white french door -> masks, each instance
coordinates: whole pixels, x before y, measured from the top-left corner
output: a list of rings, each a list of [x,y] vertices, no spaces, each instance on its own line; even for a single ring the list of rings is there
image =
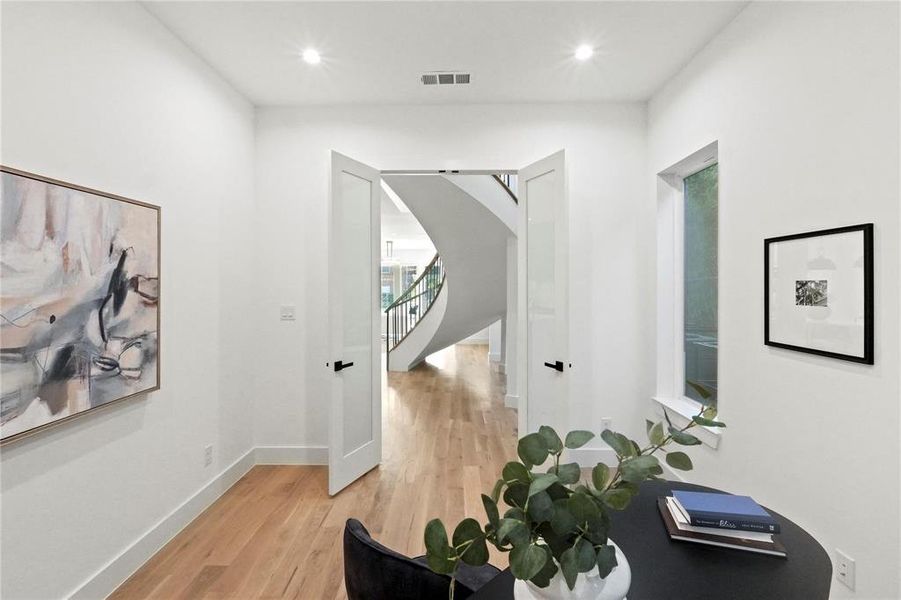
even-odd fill
[[[568,206],[564,151],[560,151],[520,170],[518,174],[519,217],[518,240],[519,288],[518,292],[519,418],[519,436],[536,431],[542,425],[551,425],[561,433],[569,429],[568,414],[569,395],[568,374],[571,367],[569,353],[569,276],[568,263],[569,241]]]
[[[379,464],[381,457],[380,319],[379,314],[380,171],[332,151],[331,158],[331,173],[328,271],[329,275],[329,334],[331,391],[329,415],[329,494],[333,495]]]

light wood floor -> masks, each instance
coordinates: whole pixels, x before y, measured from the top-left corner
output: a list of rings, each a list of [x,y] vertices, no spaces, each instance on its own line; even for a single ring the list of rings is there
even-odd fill
[[[479,494],[489,493],[504,463],[515,457],[516,412],[503,406],[503,377],[489,371],[486,345],[450,347],[410,373],[392,373],[383,377],[383,464],[333,498],[327,496],[327,467],[256,466],[113,593],[111,599],[282,598],[325,600],[345,598],[341,542],[344,523],[349,516],[360,519],[380,542],[412,557],[424,553],[422,534],[428,520],[440,516],[450,528],[466,515],[485,521]],[[505,567],[505,557],[495,554],[491,563]]]

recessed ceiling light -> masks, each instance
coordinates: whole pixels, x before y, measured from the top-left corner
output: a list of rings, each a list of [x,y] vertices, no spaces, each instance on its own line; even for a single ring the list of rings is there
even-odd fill
[[[318,52],[315,49],[310,48],[303,50],[302,57],[305,62],[309,64],[317,64],[321,62],[321,58]]]
[[[577,60],[584,61],[590,58],[593,54],[594,50],[590,45],[584,44],[578,47],[575,52],[575,57]]]

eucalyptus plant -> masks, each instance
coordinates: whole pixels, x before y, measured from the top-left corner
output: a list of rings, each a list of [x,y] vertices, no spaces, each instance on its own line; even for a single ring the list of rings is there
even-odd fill
[[[489,560],[488,543],[503,552],[509,552],[510,573],[517,579],[529,581],[541,588],[547,587],[559,568],[570,590],[574,588],[578,575],[596,570],[603,579],[617,566],[614,548],[608,544],[609,510],[624,510],[637,493],[641,482],[660,478],[663,471],[655,452],[663,452],[667,465],[676,470],[692,470],[691,457],[679,450],[669,450],[670,445],[693,446],[702,442],[688,431],[696,426],[725,427],[724,423],[716,420],[717,412],[714,406],[704,406],[684,427],[676,428],[664,410],[665,420],[647,426],[648,443],[643,446],[619,433],[604,429],[600,436],[615,452],[618,464],[613,469],[599,462],[584,481],[577,462],[560,463],[565,449],[577,449],[591,441],[596,434],[582,430],[571,431],[562,439],[552,427],[544,426],[518,440],[517,452],[519,460],[506,463],[490,495],[481,496],[488,522],[483,525],[473,518],[466,518],[455,527],[450,541],[441,519],[433,519],[426,526],[424,535],[429,568],[438,573],[451,575],[449,598],[453,599],[454,573],[461,562],[473,566],[485,565]],[[711,395],[703,386],[691,384],[706,401]],[[540,470],[550,457],[552,463],[544,472]],[[507,508],[501,516],[501,499]]]

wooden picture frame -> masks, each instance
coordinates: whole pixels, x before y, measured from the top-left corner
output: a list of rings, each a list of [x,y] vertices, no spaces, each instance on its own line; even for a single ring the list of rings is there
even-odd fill
[[[159,206],[1,165],[0,211],[15,224],[3,226],[4,263],[19,260],[28,265],[28,252],[39,252],[55,271],[33,274],[10,270],[0,289],[0,365],[12,384],[4,384],[0,420],[0,444],[5,445],[120,402],[161,389],[161,210]],[[29,426],[14,424],[27,413]],[[38,291],[35,295],[22,294],[30,289]],[[25,244],[17,237],[28,236]]]

